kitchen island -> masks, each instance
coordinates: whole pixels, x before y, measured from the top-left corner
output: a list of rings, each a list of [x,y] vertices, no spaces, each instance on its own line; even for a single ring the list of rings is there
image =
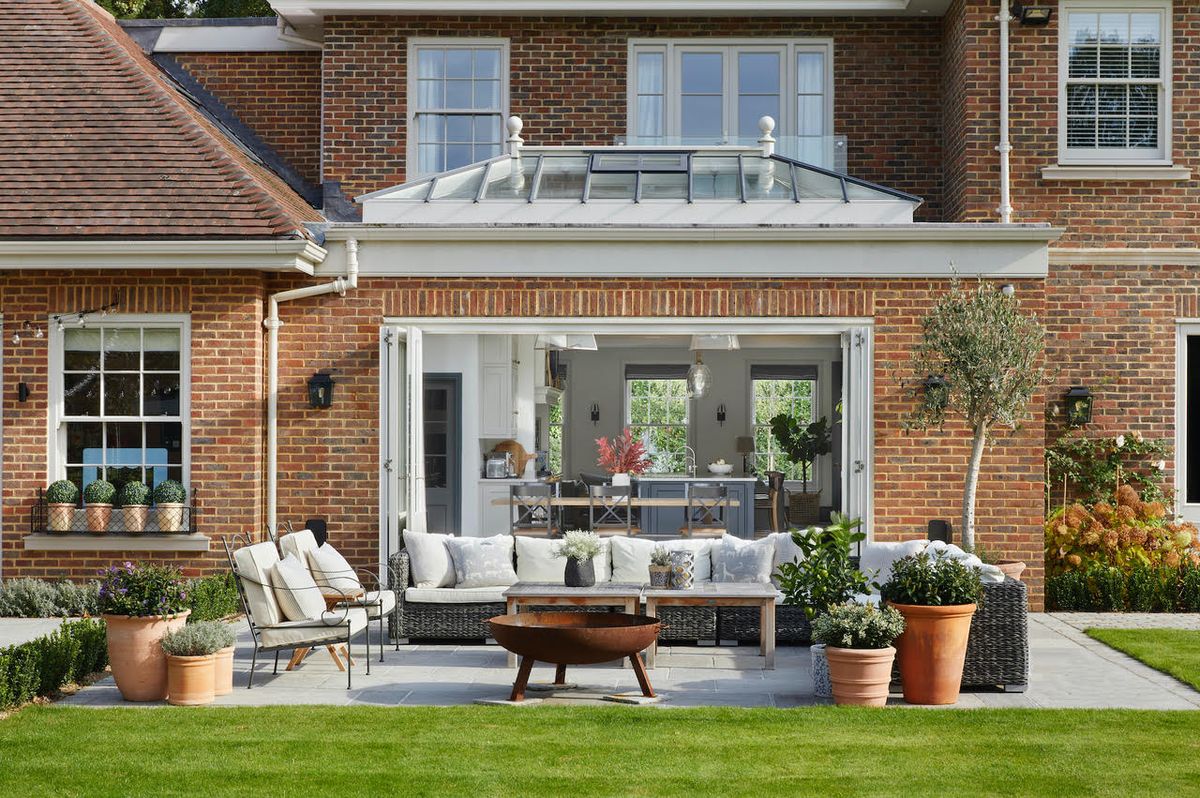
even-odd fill
[[[727,485],[729,498],[738,504],[726,510],[726,521],[729,534],[748,539],[755,538],[755,510],[754,501],[756,478],[752,476],[721,475],[647,474],[637,478],[637,495],[642,498],[685,498],[687,484]],[[641,510],[640,523],[643,535],[678,536],[681,528],[686,526],[686,509],[681,507],[648,507]]]

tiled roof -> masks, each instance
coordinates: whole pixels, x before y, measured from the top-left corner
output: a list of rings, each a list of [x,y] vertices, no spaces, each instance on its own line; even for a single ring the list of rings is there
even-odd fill
[[[199,112],[108,15],[88,0],[0,0],[0,157],[0,238],[63,237],[243,238],[295,237],[305,235],[302,223],[322,218],[308,204]]]

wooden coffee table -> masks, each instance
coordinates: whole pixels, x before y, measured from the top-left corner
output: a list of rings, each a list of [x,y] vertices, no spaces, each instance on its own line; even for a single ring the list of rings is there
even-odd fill
[[[575,588],[553,583],[517,582],[504,592],[507,614],[517,614],[522,606],[621,606],[627,614],[639,615],[643,584],[601,582],[591,587]],[[509,667],[515,667],[517,663],[515,654],[509,653]]]
[[[760,652],[765,660],[764,665],[765,669],[775,669],[775,612],[777,592],[773,584],[704,582],[698,583],[691,589],[656,589],[646,588],[643,592],[648,616],[657,617],[657,606],[699,606],[758,607],[760,611]],[[646,650],[647,668],[654,668],[657,641]]]

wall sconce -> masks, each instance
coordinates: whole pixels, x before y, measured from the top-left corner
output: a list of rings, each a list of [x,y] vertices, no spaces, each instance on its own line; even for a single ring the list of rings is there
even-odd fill
[[[1010,13],[1021,25],[1038,26],[1046,26],[1050,21],[1054,9],[1048,5],[1025,5],[1019,0],[1015,0],[1010,7]]]
[[[599,407],[597,403],[592,403],[590,410],[590,418],[593,424],[593,425],[597,425],[600,419],[600,411]]]
[[[717,408],[716,413],[716,417],[719,424],[723,426],[727,417],[725,404],[721,403]]]
[[[22,403],[26,402],[30,395],[30,390],[28,385],[25,381],[18,384],[18,401]]]
[[[929,408],[944,409],[948,400],[948,392],[949,384],[943,375],[928,375],[921,383],[924,395],[925,406]]]
[[[321,373],[316,373],[307,381],[309,402],[311,407],[317,409],[327,409],[331,407],[334,382],[329,374]]]
[[[1075,428],[1083,426],[1091,422],[1094,398],[1088,388],[1081,386],[1074,386],[1067,391],[1064,397],[1066,415],[1068,426]]]

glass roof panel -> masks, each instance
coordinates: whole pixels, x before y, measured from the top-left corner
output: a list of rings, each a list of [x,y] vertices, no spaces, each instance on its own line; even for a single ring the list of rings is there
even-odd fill
[[[582,200],[585,176],[588,169],[588,156],[568,156],[564,157],[544,156],[541,173],[536,190],[536,199],[567,199]]]
[[[832,198],[842,199],[841,180],[837,177],[814,171],[799,166],[796,170],[797,194],[800,199],[828,199]]]
[[[493,163],[487,177],[487,185],[484,190],[482,200],[527,200],[533,185],[533,179],[538,161],[537,157],[501,160]]]
[[[890,199],[889,195],[874,188],[858,184],[847,179],[846,183],[847,195],[847,199],[852,200],[858,199],[873,200]]]
[[[486,165],[486,163],[477,167],[454,173],[443,175],[437,181],[430,196],[431,200],[447,199],[474,200],[477,195]]]
[[[630,172],[613,173],[593,172],[591,176],[588,198],[593,200],[598,199],[614,199],[633,200],[637,174]]]
[[[663,199],[686,200],[688,195],[688,177],[686,172],[675,172],[671,173],[642,173],[641,178],[641,199]]]
[[[698,199],[732,200],[740,201],[741,194],[739,180],[738,161],[737,157],[723,156],[694,156],[692,160],[693,182],[693,198]]]
[[[392,191],[387,194],[387,199],[406,200],[424,200],[428,194],[431,180],[424,180],[424,181],[400,187]]]
[[[747,186],[747,201],[793,201],[791,168],[788,163],[768,158],[748,158],[743,160]]]

